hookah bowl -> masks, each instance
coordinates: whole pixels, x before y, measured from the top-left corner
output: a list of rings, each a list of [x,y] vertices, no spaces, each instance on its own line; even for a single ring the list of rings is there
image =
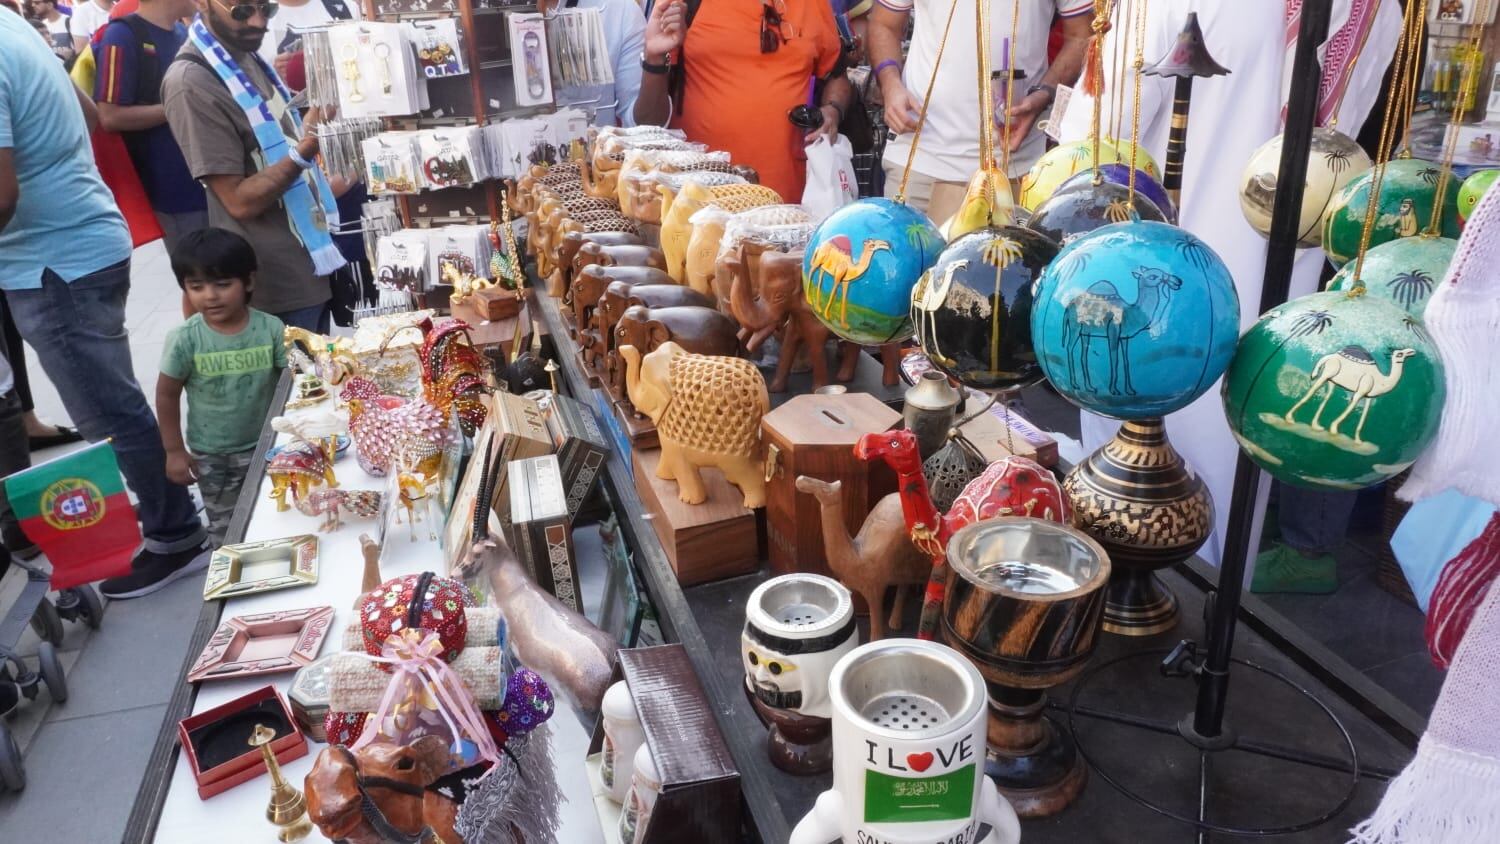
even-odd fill
[[[950,645],[971,660],[988,685],[989,713],[987,771],[1022,817],[1046,817],[1070,805],[1084,786],[1088,770],[1071,737],[1044,715],[1047,689],[1072,679],[1082,671],[1096,644],[1111,565],[1101,545],[1074,528],[1031,517],[1000,517],[972,524],[951,537],[946,559],[952,571],[942,615],[944,636]]]
[[[910,639],[886,639],[856,648],[837,663],[830,678],[834,751],[833,787],[819,796],[812,811],[796,825],[789,844],[824,844],[831,840],[909,844],[950,841],[1014,844],[1020,840],[1019,820],[983,770],[986,725],[984,680],[974,665],[952,649],[935,642]],[[983,839],[977,837],[982,823],[990,829]]]
[[[1205,485],[1170,444],[1161,418],[1125,421],[1113,439],[1071,470],[1061,485],[1072,506],[1074,526],[1090,534],[1106,551],[1113,566],[1106,596],[1103,627],[1106,632],[1130,636],[1148,636],[1174,628],[1178,617],[1177,600],[1154,573],[1191,557],[1209,537],[1214,523],[1214,505]]]
[[[742,640],[742,659],[745,670],[745,692],[760,718],[770,726],[767,748],[772,764],[788,773],[802,775],[826,772],[832,764],[828,678],[838,660],[859,644],[852,596],[848,589],[830,577],[806,573],[793,573],[772,578],[759,586],[748,599]]]

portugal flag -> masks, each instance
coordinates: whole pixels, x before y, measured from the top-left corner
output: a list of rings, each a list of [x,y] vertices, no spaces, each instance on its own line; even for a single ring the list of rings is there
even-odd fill
[[[44,551],[53,566],[51,588],[62,589],[128,573],[132,556],[141,543],[142,536],[110,443],[101,442],[4,478],[5,492],[24,533]]]

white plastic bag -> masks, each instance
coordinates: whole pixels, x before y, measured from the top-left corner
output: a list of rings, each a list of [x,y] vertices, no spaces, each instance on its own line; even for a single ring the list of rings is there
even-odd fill
[[[814,222],[820,222],[834,211],[858,197],[857,179],[852,162],[853,153],[851,144],[846,137],[839,135],[835,143],[830,143],[825,135],[820,134],[813,144],[806,147],[807,167],[807,179],[801,204],[812,214]]]

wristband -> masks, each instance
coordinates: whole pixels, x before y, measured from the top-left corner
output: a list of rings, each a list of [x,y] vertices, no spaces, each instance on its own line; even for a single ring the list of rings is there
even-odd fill
[[[889,66],[894,67],[899,71],[902,69],[900,62],[894,59],[887,59],[878,63],[874,69],[873,73],[877,80],[884,69]]]
[[[289,147],[289,152],[288,156],[296,166],[305,171],[310,170],[315,166],[314,162],[307,159],[302,156],[294,144]]]

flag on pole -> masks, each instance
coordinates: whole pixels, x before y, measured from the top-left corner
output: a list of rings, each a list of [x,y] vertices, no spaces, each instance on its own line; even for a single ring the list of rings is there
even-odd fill
[[[131,558],[142,541],[141,533],[110,442],[98,443],[4,478],[5,492],[24,533],[44,551],[53,567],[51,588],[62,589],[129,573]]]

